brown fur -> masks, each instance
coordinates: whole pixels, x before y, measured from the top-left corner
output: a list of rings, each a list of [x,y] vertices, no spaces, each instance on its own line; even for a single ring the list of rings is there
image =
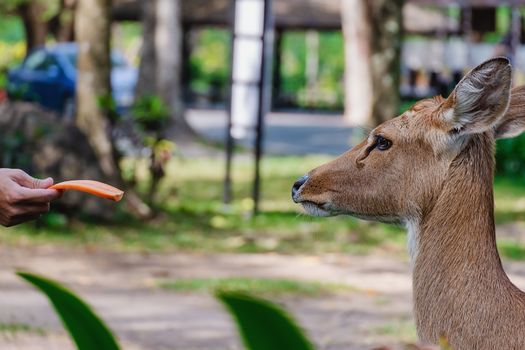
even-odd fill
[[[474,70],[464,80],[467,84],[472,77],[478,85],[485,82],[489,91],[482,91],[479,95],[496,93],[469,110],[469,114],[457,115],[457,104],[465,102],[455,97],[465,95],[460,86],[448,99],[437,98],[424,100],[402,115],[377,127],[368,139],[333,161],[311,171],[307,180],[294,198],[315,214],[348,214],[367,219],[391,222],[406,222],[417,227],[417,252],[414,256],[413,269],[414,313],[419,336],[423,342],[437,343],[441,336],[446,337],[454,350],[476,349],[525,349],[525,294],[511,283],[503,270],[496,247],[493,202],[494,138],[515,136],[525,129],[525,86],[512,90],[509,105],[510,78],[508,62],[500,58],[486,62]],[[381,135],[392,141],[392,148],[383,151],[372,148],[375,135]]]

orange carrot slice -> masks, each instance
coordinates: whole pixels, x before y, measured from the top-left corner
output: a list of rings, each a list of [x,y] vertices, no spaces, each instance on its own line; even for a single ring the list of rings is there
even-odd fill
[[[120,201],[122,198],[124,193],[122,190],[101,182],[90,180],[72,180],[58,183],[50,187],[50,189],[63,190],[76,190],[84,192],[115,201]]]

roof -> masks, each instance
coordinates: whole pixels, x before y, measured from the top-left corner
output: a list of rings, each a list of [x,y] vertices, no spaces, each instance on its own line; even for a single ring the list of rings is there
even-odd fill
[[[275,27],[283,29],[303,29],[307,28],[324,29],[341,29],[341,0],[273,0],[273,10],[275,17]],[[404,24],[407,31],[413,33],[427,33],[449,31],[457,31],[459,25],[456,20],[451,20],[445,16],[438,6],[456,5],[489,6],[500,6],[506,3],[525,4],[525,0],[511,0],[505,1],[495,0],[408,0],[404,10]],[[231,19],[231,6],[234,0],[182,0],[183,21],[184,25],[208,25],[229,26]],[[140,20],[140,0],[114,0],[113,13],[114,20]]]
[[[331,29],[340,28],[341,23],[340,14],[340,0],[274,0],[273,5],[273,10],[275,14],[275,25],[279,28],[322,28]],[[188,25],[213,25],[228,26],[231,21],[232,0],[182,0],[183,22]],[[140,2],[136,0],[115,0],[113,8],[113,18],[116,20],[138,20],[140,17]]]
[[[300,29],[313,28],[321,30],[325,29],[330,30],[341,28],[341,0],[273,0],[273,7],[275,26],[279,29]],[[184,25],[209,25],[226,26],[230,25],[232,0],[182,0],[183,21]],[[433,1],[427,0],[409,0],[409,4],[405,5],[404,11],[405,19],[405,27],[409,32],[418,33],[423,33],[440,31],[444,28],[449,31],[457,29],[457,23],[448,23],[441,11],[437,8],[432,8],[412,4],[417,3],[426,4]],[[114,0],[113,5],[113,19],[118,20],[140,20],[140,0]],[[448,0],[433,0],[436,2],[441,1],[445,2]],[[476,0],[480,1],[492,1],[490,0]]]

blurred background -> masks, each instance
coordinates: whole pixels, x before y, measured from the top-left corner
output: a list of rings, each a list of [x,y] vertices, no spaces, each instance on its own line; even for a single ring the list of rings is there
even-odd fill
[[[70,349],[74,348],[45,299],[15,278],[13,269],[22,267],[61,280],[85,298],[115,330],[125,349],[240,349],[232,321],[211,295],[214,289],[240,290],[276,300],[290,310],[321,349],[402,349],[418,341],[411,313],[411,283],[404,228],[340,217],[308,218],[289,198],[294,179],[357,144],[368,129],[405,111],[419,99],[436,95],[448,96],[465,72],[492,56],[507,56],[513,64],[513,85],[525,84],[525,1],[467,0],[148,0],[2,0],[0,7],[0,167],[21,168],[35,176],[52,176],[57,181],[92,178],[126,189],[125,201],[118,205],[78,193],[66,193],[40,221],[0,231],[0,348],[5,349]],[[511,280],[525,288],[525,136],[498,142],[495,190],[498,247]]]

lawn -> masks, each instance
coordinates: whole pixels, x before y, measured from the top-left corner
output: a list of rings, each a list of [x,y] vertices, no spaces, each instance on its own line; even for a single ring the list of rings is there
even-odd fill
[[[388,253],[406,257],[404,228],[394,226],[360,221],[349,217],[315,218],[304,215],[301,208],[290,200],[290,188],[295,179],[314,167],[327,161],[328,157],[310,156],[306,157],[266,157],[262,163],[263,174],[261,212],[256,218],[250,215],[253,203],[250,198],[252,171],[252,161],[243,157],[237,160],[234,170],[234,189],[235,199],[231,205],[226,206],[221,203],[222,193],[223,159],[176,159],[172,161],[157,200],[162,215],[158,219],[145,223],[139,222],[124,215],[111,224],[97,224],[89,221],[73,220],[68,222],[56,214],[52,214],[37,224],[32,223],[9,229],[0,228],[0,241],[5,244],[25,245],[53,243],[67,245],[83,245],[91,249],[171,252],[176,251],[225,252],[275,252],[291,254],[341,253],[366,254],[373,252]],[[495,182],[496,222],[525,221],[525,185],[515,180],[498,178]],[[525,259],[525,250],[521,244],[511,240],[501,241],[502,254],[514,259]]]
[[[14,336],[20,333],[30,333],[42,336],[47,332],[42,328],[34,327],[28,324],[22,323],[10,322],[8,323],[0,322],[0,336]]]
[[[293,296],[316,297],[324,296],[338,292],[351,292],[357,290],[350,286],[341,284],[333,284],[284,279],[252,278],[235,277],[233,278],[211,279],[180,279],[163,281],[159,283],[159,287],[176,292],[204,292],[229,291],[244,292],[263,297],[268,297],[272,298],[293,295]]]

